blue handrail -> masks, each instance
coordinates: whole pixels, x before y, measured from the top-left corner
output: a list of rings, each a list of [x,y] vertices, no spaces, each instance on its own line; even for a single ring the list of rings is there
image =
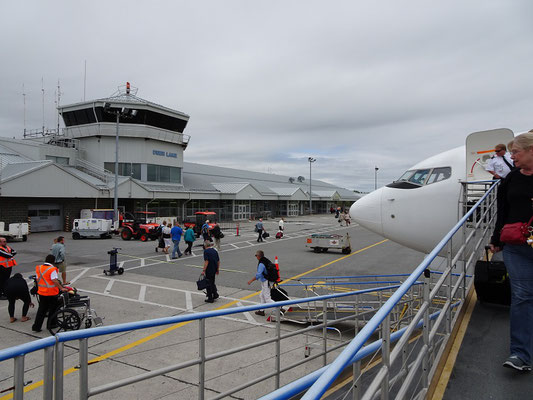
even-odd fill
[[[449,241],[453,236],[464,224],[497,185],[496,181],[482,197],[458,222],[419,265],[400,287],[385,303],[368,322],[361,330],[357,336],[348,344],[340,354],[321,375],[302,398],[302,400],[319,399],[345,368],[350,365],[353,358],[376,329],[378,329],[383,321],[395,306],[444,248]]]
[[[340,293],[309,298],[281,301],[269,304],[261,304],[246,306],[235,307],[221,310],[216,310],[170,317],[166,317],[148,320],[92,328],[75,331],[62,332],[52,336],[9,348],[0,350],[0,361],[2,361],[55,345],[56,342],[64,342],[129,331],[166,325],[186,322],[215,317],[220,317],[228,315],[265,309],[289,306],[296,304],[306,303],[339,298],[362,294],[389,290],[392,288],[399,288],[399,285],[394,285],[368,289],[364,289],[345,293]]]

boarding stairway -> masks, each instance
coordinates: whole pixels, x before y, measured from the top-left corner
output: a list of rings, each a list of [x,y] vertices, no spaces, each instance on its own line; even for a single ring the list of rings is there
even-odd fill
[[[42,399],[87,398],[101,394],[116,395],[114,390],[179,371],[180,376],[196,376],[198,384],[188,392],[188,398],[209,399],[236,398],[287,399],[300,395],[304,399],[317,399],[326,396],[330,387],[340,379],[344,380],[345,398],[369,400],[375,398],[420,399],[432,397],[436,377],[440,375],[439,364],[463,314],[472,288],[473,265],[482,255],[493,225],[497,183],[490,183],[488,191],[468,211],[411,275],[384,275],[341,277],[317,277],[284,283],[286,289],[297,286],[307,295],[267,305],[244,306],[68,332],[0,351],[0,363],[13,362],[13,399],[23,399],[27,380],[42,380]],[[156,353],[149,354],[156,362],[144,373],[133,375],[118,373],[109,368],[101,357],[90,359],[88,340],[103,342],[106,337],[158,327],[173,329],[178,326],[184,336],[177,339],[188,343],[179,353],[179,362],[165,359],[164,364]],[[219,318],[245,319],[247,314],[263,308],[270,314],[268,325],[260,325],[261,335],[247,335],[246,329],[225,334],[209,335]],[[43,371],[25,371],[24,363],[27,356],[34,357],[36,352],[45,354]],[[77,382],[64,375],[73,368],[77,371]],[[142,391],[144,385],[134,387]]]

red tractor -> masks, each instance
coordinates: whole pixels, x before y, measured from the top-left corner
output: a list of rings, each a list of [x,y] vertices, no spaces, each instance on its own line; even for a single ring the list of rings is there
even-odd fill
[[[217,219],[217,215],[216,212],[210,211],[199,211],[195,213],[195,221],[184,220],[184,228],[192,227],[197,237],[201,237],[201,229],[206,220],[209,220],[209,227],[210,229],[214,227],[214,224]]]
[[[155,221],[156,212],[144,212],[140,211],[133,214],[128,213],[124,214],[126,218],[122,221],[122,225],[121,238],[124,240],[136,239],[141,241],[154,240],[157,238],[159,225]]]

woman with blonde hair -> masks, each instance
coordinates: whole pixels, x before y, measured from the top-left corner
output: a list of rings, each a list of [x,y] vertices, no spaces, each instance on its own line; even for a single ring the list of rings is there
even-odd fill
[[[501,231],[506,224],[525,223],[532,224],[533,216],[533,131],[516,136],[508,146],[516,168],[509,173],[501,183],[498,191],[497,204],[497,219],[494,233],[491,239],[491,251],[496,252],[502,250],[510,281],[511,289],[510,330],[510,355],[503,365],[507,367],[522,371],[530,371],[533,348],[533,243],[529,243],[524,239],[524,243],[502,243],[501,238]]]

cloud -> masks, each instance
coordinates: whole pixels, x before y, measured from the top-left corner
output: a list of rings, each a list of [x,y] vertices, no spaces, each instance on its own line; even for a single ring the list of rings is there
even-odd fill
[[[24,126],[23,84],[26,92],[26,128],[40,128],[43,124],[42,81],[45,89],[44,125],[55,128],[54,97],[60,79],[63,104],[81,101],[84,96],[84,68],[87,61],[85,97],[89,99],[106,97],[127,80],[139,88],[138,96],[191,115],[186,132],[192,139],[184,155],[187,161],[296,176],[309,174],[307,156],[317,157],[312,176],[350,189],[369,190],[374,187],[374,168],[379,165],[378,182],[381,186],[400,176],[404,170],[424,158],[462,144],[469,132],[504,126],[520,132],[530,128],[529,114],[532,107],[530,73],[533,60],[530,49],[532,5],[525,1],[452,1],[429,5],[423,1],[369,3],[346,1],[327,2],[305,1],[256,3],[241,0],[190,2],[95,1],[78,5],[67,1],[40,2],[36,0],[6,4],[0,20],[3,58],[0,135],[21,137]]]

